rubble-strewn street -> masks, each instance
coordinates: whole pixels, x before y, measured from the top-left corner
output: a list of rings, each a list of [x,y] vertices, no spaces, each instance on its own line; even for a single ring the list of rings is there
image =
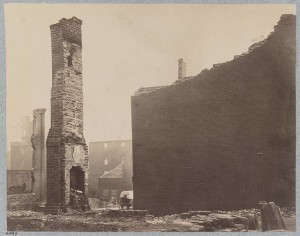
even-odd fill
[[[150,215],[143,216],[133,215],[138,213],[131,211],[121,211],[117,209],[99,209],[96,211],[91,211],[82,213],[74,212],[57,215],[46,215],[40,212],[26,211],[12,211],[8,212],[8,231],[77,231],[94,232],[98,231],[111,232],[130,232],[148,232],[152,231],[163,232],[235,232],[261,231],[260,213],[258,209],[253,209],[230,212],[222,212],[218,211],[206,212],[195,214],[193,212],[157,217]],[[291,208],[282,208],[282,214],[288,231],[296,231],[296,222],[295,209]],[[258,229],[254,230],[245,216],[253,214],[257,214],[258,222]]]

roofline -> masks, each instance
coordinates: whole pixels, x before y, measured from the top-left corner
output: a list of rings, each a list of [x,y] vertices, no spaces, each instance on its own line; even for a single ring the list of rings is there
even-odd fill
[[[272,37],[275,32],[277,26],[281,24],[285,20],[289,18],[290,19],[295,18],[297,14],[282,14],[277,22],[273,27],[273,30],[272,30],[268,33],[264,39],[257,41],[259,42],[252,43],[248,46],[248,50],[244,52],[237,55],[233,55],[233,58],[229,60],[222,62],[213,64],[211,68],[206,68],[204,69],[199,73],[194,76],[187,76],[181,79],[179,79],[175,80],[172,84],[160,86],[148,87],[142,87],[135,91],[133,96],[131,96],[132,98],[142,96],[146,94],[151,94],[156,92],[161,89],[165,89],[184,84],[188,81],[190,80],[197,79],[201,79],[201,75],[202,76],[207,73],[211,73],[218,67],[225,66],[225,65],[234,61],[238,58],[249,55],[250,54],[257,48],[259,48],[263,46],[268,41],[270,37]],[[154,90],[150,90],[157,87],[159,89]],[[145,92],[141,92],[139,93],[140,90],[145,90]],[[188,78],[185,81],[184,78]],[[149,89],[150,91],[146,91]]]
[[[123,165],[123,161],[122,163],[118,165],[112,169],[101,176],[97,178],[99,179],[103,177],[111,172],[115,169],[122,165]]]

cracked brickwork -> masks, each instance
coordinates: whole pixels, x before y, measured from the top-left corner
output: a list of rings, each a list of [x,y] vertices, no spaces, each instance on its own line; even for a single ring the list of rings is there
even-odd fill
[[[51,31],[52,53],[52,78],[51,101],[51,126],[47,140],[47,212],[54,213],[65,210],[70,201],[70,171],[72,167],[79,167],[84,173],[78,174],[77,178],[84,178],[84,180],[80,179],[75,181],[84,181],[84,193],[87,194],[88,162],[88,150],[83,133],[83,102],[82,79],[82,50],[81,29],[82,21],[75,17],[68,19],[63,18],[56,24],[50,26]]]

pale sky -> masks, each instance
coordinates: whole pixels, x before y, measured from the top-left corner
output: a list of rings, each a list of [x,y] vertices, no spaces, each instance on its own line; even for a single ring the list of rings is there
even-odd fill
[[[20,124],[22,116],[32,116],[33,109],[40,108],[46,108],[46,133],[48,133],[50,121],[51,59],[50,25],[56,23],[62,18],[68,18],[75,16],[83,20],[82,32],[83,38],[83,81],[84,103],[84,132],[87,142],[108,140],[131,139],[131,107],[130,100],[135,91],[141,87],[165,85],[173,83],[177,78],[177,60],[182,57],[187,65],[187,75],[196,75],[206,68],[211,68],[213,64],[232,60],[234,56],[247,51],[249,46],[267,36],[273,29],[282,14],[296,14],[296,7],[292,4],[231,5],[203,4],[150,4],[14,4],[5,4],[5,15],[7,103],[7,142],[19,141],[21,137]]]

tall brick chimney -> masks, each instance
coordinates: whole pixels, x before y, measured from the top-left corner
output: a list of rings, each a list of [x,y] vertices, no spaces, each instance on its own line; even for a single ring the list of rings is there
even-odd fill
[[[181,57],[178,61],[178,78],[179,80],[184,78],[185,76],[186,78],[186,65],[183,59]]]
[[[51,33],[52,55],[52,78],[51,101],[51,127],[48,134],[47,141],[47,206],[46,213],[56,214],[61,211],[65,211],[70,202],[70,189],[82,191],[86,195],[88,188],[88,177],[87,173],[88,167],[88,150],[83,133],[83,103],[82,80],[82,40],[81,29],[82,21],[75,17],[68,19],[63,18],[56,24],[50,26]]]

